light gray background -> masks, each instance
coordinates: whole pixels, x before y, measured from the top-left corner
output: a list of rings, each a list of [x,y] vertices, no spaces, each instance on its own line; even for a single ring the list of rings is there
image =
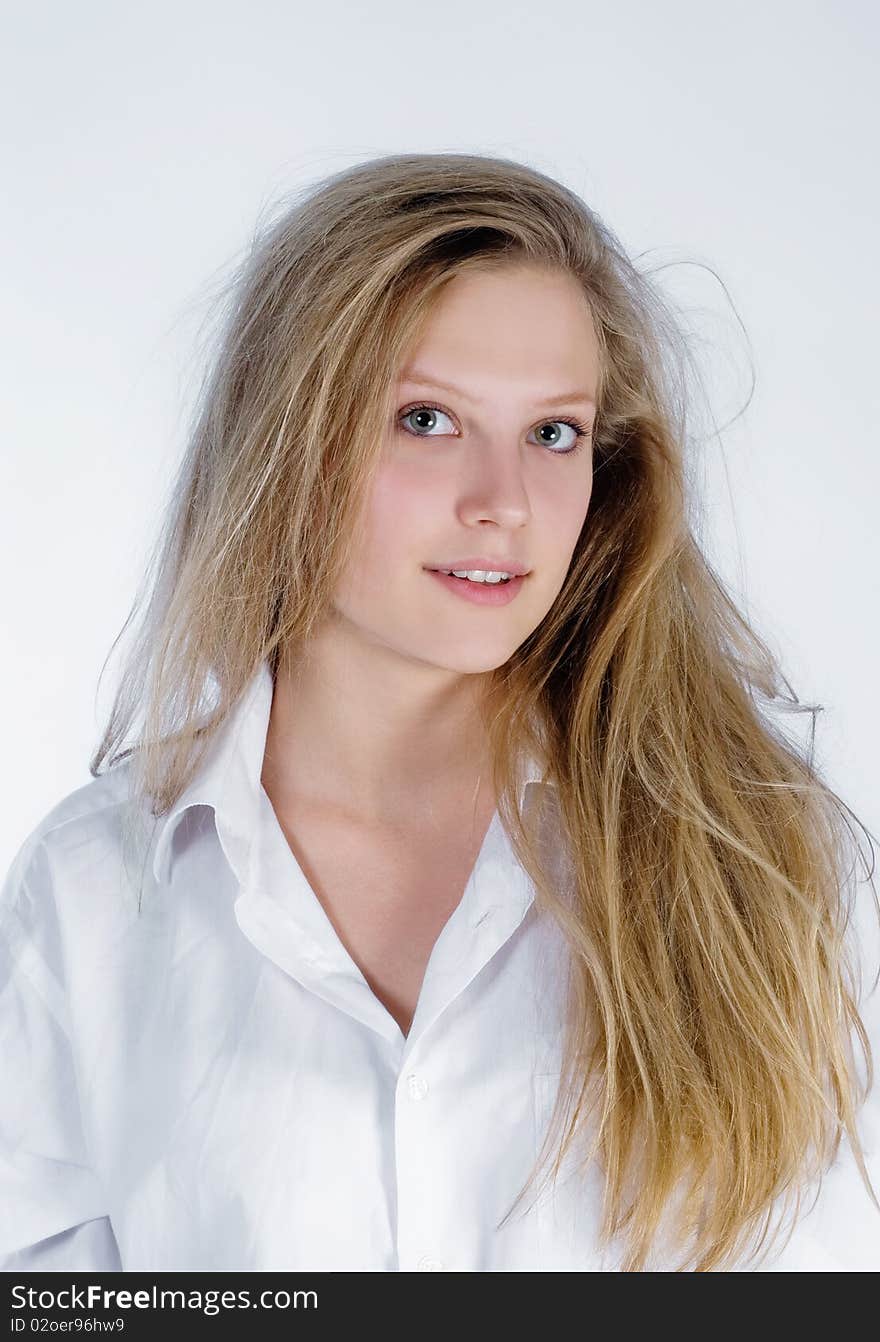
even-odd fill
[[[878,225],[876,76],[880,9],[857,1],[751,0],[744,4],[483,0],[406,3],[155,2],[148,6],[57,2],[7,11],[2,62],[2,263],[4,284],[2,453],[3,805],[0,815],[0,867],[54,802],[83,783],[114,680],[115,655],[96,700],[98,674],[129,609],[179,454],[210,298],[247,245],[260,215],[294,186],[377,154],[418,150],[485,152],[521,159],[571,185],[603,216],[644,268],[656,268],[694,333],[714,417],[701,454],[713,559],[775,652],[801,701],[819,701],[818,756],[830,781],[871,829],[880,829],[876,690],[878,639]]]

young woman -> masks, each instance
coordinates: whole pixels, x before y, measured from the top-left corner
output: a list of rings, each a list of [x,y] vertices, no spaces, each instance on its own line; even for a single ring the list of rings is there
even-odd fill
[[[338,174],[298,200],[263,233],[241,272],[161,540],[150,596],[88,784],[61,801],[22,845],[2,893],[4,1087],[0,1165],[4,1267],[147,1270],[794,1270],[880,1267],[880,1213],[862,1146],[870,1150],[871,1039],[862,1014],[871,919],[849,897],[853,835],[842,803],[757,701],[783,700],[778,669],[701,554],[688,521],[686,343],[659,295],[585,203],[557,182],[512,161],[456,154],[390,156]]]

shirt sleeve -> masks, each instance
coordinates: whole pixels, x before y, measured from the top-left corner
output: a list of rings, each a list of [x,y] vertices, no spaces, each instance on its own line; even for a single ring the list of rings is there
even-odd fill
[[[120,1270],[119,1254],[110,1224],[104,1191],[90,1161],[84,1133],[66,993],[62,950],[47,853],[37,830],[21,847],[0,890],[0,1239],[0,1271],[77,1270]]]

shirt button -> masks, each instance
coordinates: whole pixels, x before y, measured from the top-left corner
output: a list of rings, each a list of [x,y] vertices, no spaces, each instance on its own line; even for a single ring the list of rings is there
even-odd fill
[[[429,1089],[427,1080],[415,1073],[411,1073],[407,1078],[408,1091],[411,1098],[418,1100],[423,1099],[426,1095]]]
[[[443,1264],[441,1260],[425,1255],[418,1261],[417,1268],[420,1271],[443,1271]]]

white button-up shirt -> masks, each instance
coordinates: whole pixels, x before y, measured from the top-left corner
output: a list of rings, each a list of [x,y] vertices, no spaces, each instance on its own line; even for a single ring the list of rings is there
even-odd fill
[[[153,833],[142,870],[123,860],[120,829],[129,771],[124,764],[65,797],[23,842],[0,895],[0,1270],[392,1271],[617,1270],[622,1255],[596,1250],[602,1186],[597,1172],[565,1174],[534,1203],[532,1194],[501,1224],[538,1154],[560,1077],[560,1017],[567,960],[561,934],[533,902],[534,887],[515,858],[496,811],[459,904],[434,944],[408,1036],[374,995],[305,878],[260,781],[272,695],[272,677],[265,662],[192,782]],[[845,1142],[816,1203],[766,1270],[876,1270],[880,1265],[880,1215],[868,1200]],[[862,1116],[871,1174],[879,1190],[877,1105]],[[523,786],[527,804],[544,788],[536,774]]]

